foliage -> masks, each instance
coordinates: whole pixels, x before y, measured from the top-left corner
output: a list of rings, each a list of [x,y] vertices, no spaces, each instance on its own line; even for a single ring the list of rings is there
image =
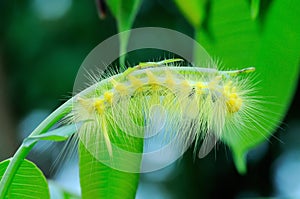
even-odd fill
[[[250,141],[238,136],[233,136],[224,140],[230,147],[233,152],[237,168],[241,173],[245,173],[246,169],[246,152],[270,137],[284,116],[289,106],[295,90],[299,72],[299,66],[300,32],[299,23],[296,17],[296,13],[300,12],[298,2],[294,1],[273,1],[270,7],[263,9],[260,18],[254,20],[249,13],[257,12],[250,9],[258,9],[257,6],[250,5],[245,1],[224,1],[211,2],[208,21],[206,28],[195,29],[195,39],[204,46],[211,55],[218,57],[226,68],[236,68],[240,66],[255,66],[259,75],[257,79],[259,87],[258,96],[264,96],[265,104],[262,110],[266,110],[264,114],[269,121],[265,121],[268,134],[264,134],[259,131],[249,131],[244,133],[248,135],[252,135]],[[254,0],[253,4],[258,4]],[[290,47],[287,50],[286,46]]]
[[[195,31],[195,39],[205,47],[211,55],[220,59],[226,68],[237,68],[241,66],[255,66],[259,74],[260,88],[258,95],[267,97],[264,109],[270,110],[264,114],[273,121],[267,125],[268,133],[264,134],[255,131],[243,132],[252,135],[251,140],[245,140],[240,137],[233,137],[223,140],[232,150],[237,168],[243,174],[246,170],[246,162],[245,158],[248,151],[270,137],[287,111],[294,92],[299,70],[300,29],[298,17],[300,10],[299,0],[275,0],[267,5],[258,0],[247,1],[223,0],[216,1],[194,0],[189,4],[179,0],[174,0],[174,2]],[[25,139],[19,150],[13,158],[0,163],[0,173],[1,179],[0,198],[49,198],[49,192],[45,178],[39,169],[31,162],[24,159],[36,142],[42,140],[62,141],[73,135],[77,130],[74,125],[64,127],[48,132],[49,128],[69,111],[68,106],[62,108],[51,117],[45,120],[47,124],[39,126],[29,138]],[[84,148],[79,143],[80,163],[80,177],[84,199],[99,196],[115,198],[134,197],[139,180],[139,175],[116,171],[94,160]],[[119,0],[107,1],[110,11],[116,18],[119,31],[129,30],[132,26],[141,4],[140,0],[125,1]],[[125,52],[130,33],[121,39],[120,53]],[[137,150],[141,150],[141,145],[137,145]],[[195,59],[199,59],[195,51]],[[120,63],[124,63],[125,57]],[[19,184],[23,184],[20,190]]]
[[[49,190],[48,187],[46,179],[43,174],[36,165],[31,162],[27,160],[24,160],[15,174],[15,176],[12,181],[10,186],[6,193],[5,198],[14,199],[25,198],[23,199],[36,198],[42,198],[46,199],[50,198]],[[4,173],[10,161],[11,160],[6,160],[0,163],[0,179],[2,179]]]

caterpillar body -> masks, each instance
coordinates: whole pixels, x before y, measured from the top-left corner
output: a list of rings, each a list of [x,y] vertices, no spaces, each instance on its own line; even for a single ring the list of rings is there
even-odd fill
[[[255,89],[249,83],[251,77],[247,73],[254,71],[253,67],[239,70],[227,71],[218,70],[216,67],[202,68],[189,66],[181,67],[176,66],[172,63],[182,61],[178,59],[171,59],[158,62],[149,62],[143,63],[107,78],[93,85],[79,94],[75,99],[72,112],[68,115],[69,121],[74,122],[88,121],[81,126],[77,137],[95,157],[104,160],[118,156],[117,150],[113,143],[115,139],[126,141],[128,137],[149,138],[160,132],[165,132],[164,139],[168,141],[174,140],[173,145],[184,151],[194,140],[197,146],[203,141],[197,156],[204,157],[211,150],[218,140],[228,136],[236,136],[245,129],[251,128],[251,124],[259,124],[259,119],[254,118],[257,111],[257,99],[253,96]]]

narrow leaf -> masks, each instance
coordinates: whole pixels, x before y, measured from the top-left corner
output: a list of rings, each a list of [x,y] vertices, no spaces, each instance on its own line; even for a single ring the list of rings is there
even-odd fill
[[[73,124],[61,127],[45,133],[28,137],[29,138],[24,139],[23,144],[28,147],[33,143],[38,141],[40,140],[59,141],[64,141],[66,140],[75,133],[76,133],[82,124],[81,123],[79,124]]]
[[[205,7],[206,7],[207,0],[192,0],[188,1],[182,0],[174,0],[176,4],[182,13],[183,15],[192,26],[196,29],[200,28],[206,15],[206,11]]]
[[[133,24],[135,18],[140,6],[141,2],[141,0],[110,0],[106,2],[108,3],[107,4],[115,18],[116,18],[117,22],[118,31],[121,32],[128,30],[130,30]],[[120,55],[126,53],[126,50],[130,34],[129,33],[127,34],[122,34],[120,37]],[[120,64],[123,65],[125,64],[125,56],[121,56],[123,57],[120,57]]]

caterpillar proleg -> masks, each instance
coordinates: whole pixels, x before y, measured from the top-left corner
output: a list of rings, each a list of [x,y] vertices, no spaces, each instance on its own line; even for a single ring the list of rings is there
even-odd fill
[[[176,66],[173,62],[180,62],[182,59],[169,59],[158,62],[149,62],[143,63],[101,80],[77,95],[74,102],[72,111],[68,116],[68,121],[75,123],[88,120],[92,122],[83,123],[78,134],[78,138],[95,157],[100,160],[111,159],[122,154],[112,141],[116,139],[121,139],[126,142],[128,136],[147,139],[162,131],[165,133],[163,138],[183,152],[194,140],[197,147],[202,141],[202,145],[197,156],[201,158],[210,152],[219,139],[221,140],[226,136],[238,136],[244,129],[251,128],[251,123],[260,124],[259,119],[255,118],[258,100],[254,97],[255,89],[250,83],[251,77],[250,73],[254,71],[255,67],[227,71],[218,69],[212,64],[206,68],[191,66]],[[121,134],[115,132],[125,132]]]

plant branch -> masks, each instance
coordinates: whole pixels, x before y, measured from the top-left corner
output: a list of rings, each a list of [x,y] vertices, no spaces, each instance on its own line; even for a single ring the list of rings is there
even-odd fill
[[[12,158],[3,176],[2,177],[0,184],[0,199],[4,199],[12,182],[15,175],[22,162],[36,143],[37,142],[33,142],[30,146],[26,146],[22,143],[21,145],[15,154]],[[29,137],[32,136],[42,134],[49,130],[53,125],[61,119],[68,113],[71,111],[72,107],[73,98],[72,98],[66,102],[57,109],[51,114],[31,133]]]

